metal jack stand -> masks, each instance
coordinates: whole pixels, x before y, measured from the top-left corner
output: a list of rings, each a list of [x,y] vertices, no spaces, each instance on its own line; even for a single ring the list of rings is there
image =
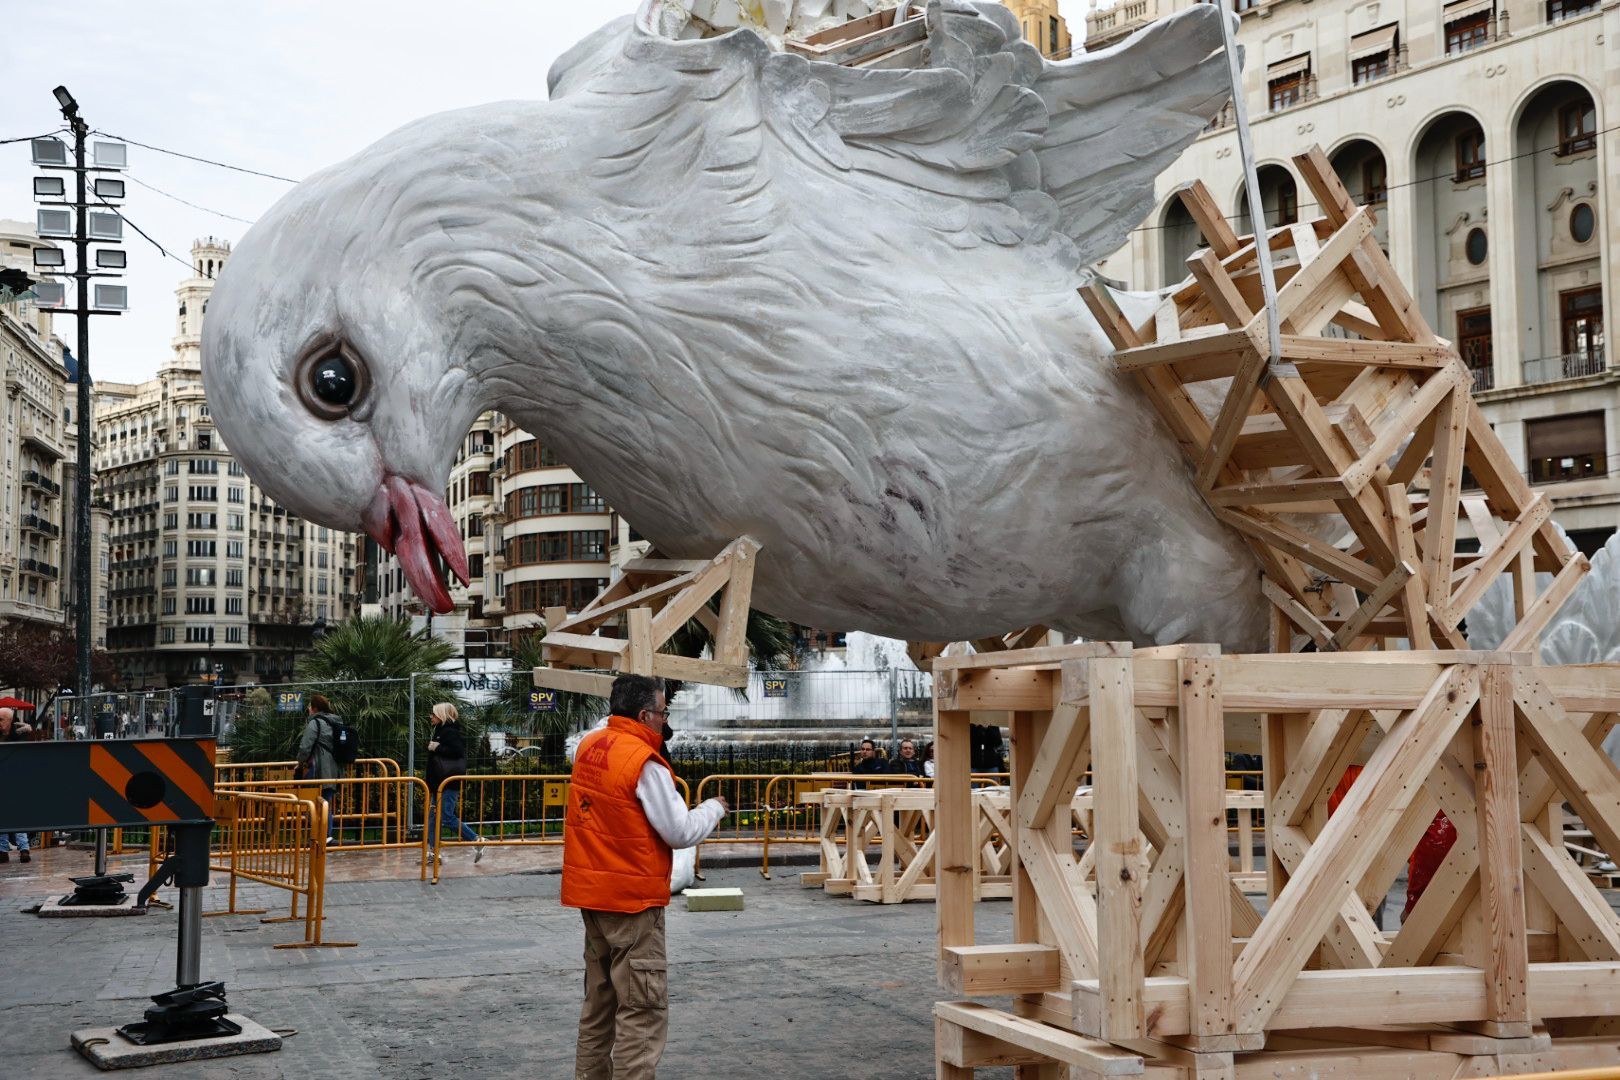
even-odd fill
[[[210,736],[164,739],[0,744],[0,832],[160,826],[171,828],[175,850],[133,900],[112,908],[64,902],[86,894],[96,899],[123,895],[122,883],[134,880],[130,874],[106,875],[104,856],[98,852],[98,875],[78,880],[75,896],[49,902],[56,914],[143,914],[159,886],[172,880],[180,889],[176,989],[155,997],[143,1020],[120,1028],[107,1027],[73,1032],[72,1045],[103,1070],[279,1050],[282,1038],[264,1027],[228,1011],[223,983],[201,981],[201,893],[209,879],[209,837],[214,824],[214,741]]]
[[[281,1037],[244,1017],[229,1012],[224,983],[201,981],[201,944],[202,890],[208,882],[208,847],[211,824],[174,825],[175,850],[140,891],[136,902],[143,907],[160,886],[172,881],[179,889],[179,924],[175,989],[154,996],[141,1021],[114,1029],[95,1029],[73,1033],[73,1045],[101,1069],[109,1069],[280,1050]]]

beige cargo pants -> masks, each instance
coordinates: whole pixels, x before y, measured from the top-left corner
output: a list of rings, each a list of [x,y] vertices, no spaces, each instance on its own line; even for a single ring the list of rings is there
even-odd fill
[[[668,1011],[665,927],[665,909],[659,906],[634,915],[582,910],[585,933],[584,997],[576,1051],[576,1080],[652,1080],[666,1045]]]

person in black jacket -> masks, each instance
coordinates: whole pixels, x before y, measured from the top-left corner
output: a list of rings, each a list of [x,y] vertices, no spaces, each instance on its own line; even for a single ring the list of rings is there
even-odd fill
[[[914,741],[910,739],[902,739],[899,745],[898,757],[890,763],[890,773],[897,775],[907,775],[917,777],[925,776],[923,762],[918,758]]]
[[[0,708],[0,741],[11,742],[32,741],[33,729],[18,717],[11,707]],[[26,863],[31,861],[29,838],[27,832],[15,833],[0,833],[0,863],[10,862],[9,847],[14,843],[19,851],[20,861]]]
[[[461,839],[475,842],[474,864],[483,857],[483,838],[458,818],[456,811],[460,792],[459,782],[446,784],[447,778],[465,774],[468,764],[465,742],[455,706],[449,703],[439,703],[432,708],[433,728],[427,748],[429,753],[426,771],[426,781],[429,792],[429,850],[438,858],[437,848],[444,822],[433,820],[432,807],[438,804],[436,798],[442,786],[443,816]]]

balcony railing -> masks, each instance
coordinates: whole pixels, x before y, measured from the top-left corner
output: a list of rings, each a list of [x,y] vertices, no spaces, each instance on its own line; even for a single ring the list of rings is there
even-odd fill
[[[36,487],[53,495],[60,494],[61,486],[46,476],[34,470],[25,470],[22,475],[23,485]]]
[[[1600,346],[1590,350],[1538,358],[1526,361],[1523,366],[1523,380],[1526,385],[1534,385],[1600,374],[1606,369],[1605,350]]]
[[[1487,366],[1469,369],[1473,378],[1473,389],[1475,393],[1491,390],[1494,386],[1494,371],[1492,367]]]
[[[32,513],[21,516],[21,524],[23,529],[51,537],[59,536],[61,531],[59,526]]]

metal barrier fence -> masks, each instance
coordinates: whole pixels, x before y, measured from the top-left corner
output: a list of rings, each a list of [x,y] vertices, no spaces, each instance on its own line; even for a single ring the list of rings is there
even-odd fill
[[[459,791],[455,817],[481,837],[484,845],[510,846],[529,845],[561,845],[571,775],[565,773],[551,774],[471,775],[447,778],[433,798],[432,815],[424,820],[424,841],[430,846],[473,846],[480,841],[465,841],[455,834],[445,836],[445,796],[450,789]],[[675,776],[676,785],[688,806],[692,805],[692,792],[684,780]],[[432,859],[432,881],[438,884],[440,859]]]
[[[91,716],[109,722],[116,737],[173,736],[173,723],[177,715],[177,692],[173,690],[134,692],[107,692],[92,694],[89,699]],[[79,716],[80,700],[68,692],[53,698],[48,709],[51,739],[62,739],[71,735],[78,738],[92,737],[95,733],[85,729]]]
[[[397,775],[397,764],[385,759],[371,762],[377,769],[376,775],[322,780],[269,780],[238,782],[218,786],[220,791],[282,793],[325,803],[320,791],[336,788],[329,811],[331,837],[326,840],[326,851],[340,852],[419,848],[421,855],[421,880],[427,880],[427,839],[425,830],[415,839],[411,838],[410,814],[426,810],[429,801],[426,783],[418,777]]]
[[[227,836],[223,864],[210,867],[229,874],[229,903],[227,909],[212,915],[263,914],[261,909],[243,910],[236,907],[239,879],[286,890],[291,896],[288,916],[261,918],[262,923],[303,922],[304,940],[274,945],[276,949],[352,947],[357,943],[326,941],[323,937],[328,812],[323,799],[301,799],[284,793],[221,792],[219,807]],[[304,914],[299,915],[299,898],[304,900]]]

